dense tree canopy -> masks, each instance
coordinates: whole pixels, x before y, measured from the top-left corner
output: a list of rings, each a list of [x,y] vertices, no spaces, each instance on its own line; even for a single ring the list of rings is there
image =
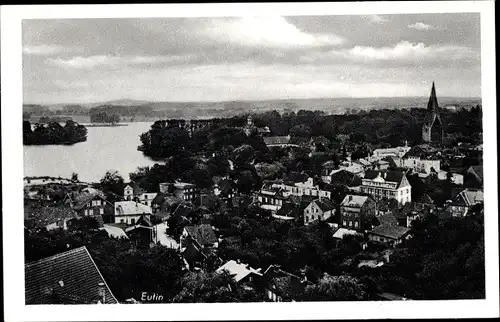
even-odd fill
[[[78,124],[71,120],[68,120],[64,126],[61,125],[57,122],[52,122],[46,125],[36,123],[33,130],[29,121],[24,120],[23,123],[23,145],[40,145],[63,144],[73,144],[79,142],[86,141],[87,137],[87,129],[83,126]]]

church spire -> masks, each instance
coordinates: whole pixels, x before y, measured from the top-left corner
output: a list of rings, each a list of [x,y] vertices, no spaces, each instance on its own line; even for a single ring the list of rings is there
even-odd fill
[[[438,107],[439,109],[437,98],[434,81],[433,80],[431,92],[429,99],[429,101],[427,107],[428,111],[432,113],[438,113]]]

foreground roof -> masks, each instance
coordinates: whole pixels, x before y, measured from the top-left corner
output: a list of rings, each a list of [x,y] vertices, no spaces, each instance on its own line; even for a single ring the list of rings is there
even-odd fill
[[[100,272],[87,249],[83,246],[49,257],[31,263],[25,264],[25,296],[26,304],[54,304],[54,295],[57,294],[58,302],[70,304],[89,304],[96,303],[100,300],[99,293],[99,283],[104,283],[105,299],[105,304],[116,304],[118,302],[104,280]]]

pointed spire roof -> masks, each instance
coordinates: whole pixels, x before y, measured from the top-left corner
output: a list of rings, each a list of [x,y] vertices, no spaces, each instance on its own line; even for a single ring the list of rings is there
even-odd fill
[[[435,84],[433,81],[431,92],[428,103],[427,108],[429,114],[428,115],[428,120],[432,122],[433,119],[434,121],[434,118],[435,114],[440,122],[441,122],[441,120],[439,112],[439,107],[436,93]]]

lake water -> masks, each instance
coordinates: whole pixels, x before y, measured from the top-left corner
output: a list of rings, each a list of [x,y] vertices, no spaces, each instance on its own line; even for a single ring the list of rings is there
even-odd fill
[[[128,123],[128,126],[106,127],[88,127],[87,141],[78,143],[71,146],[59,145],[35,146],[24,146],[24,176],[49,176],[70,178],[73,172],[78,174],[79,180],[87,182],[98,182],[107,170],[117,170],[125,180],[129,181],[129,173],[134,172],[138,166],[151,166],[158,163],[144,156],[137,148],[140,144],[140,134],[149,130],[153,122]]]

